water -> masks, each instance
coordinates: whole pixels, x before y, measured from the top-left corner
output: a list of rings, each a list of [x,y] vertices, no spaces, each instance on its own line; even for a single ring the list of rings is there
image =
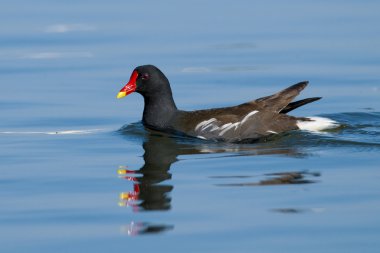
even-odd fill
[[[63,2],[38,0],[31,3],[24,1],[4,1],[0,10],[0,109],[1,113],[0,134],[0,215],[0,252],[112,252],[129,250],[147,252],[376,252],[380,245],[380,190],[379,181],[380,122],[379,27],[378,2],[374,1],[267,1],[263,3],[256,1],[154,1],[67,1]],[[341,123],[341,128],[322,133],[292,132],[268,141],[245,145],[214,143],[163,135],[145,130],[140,123],[143,103],[140,96],[133,94],[122,100],[114,99],[135,66],[149,63],[158,65],[170,79],[177,104],[180,108],[189,110],[231,105],[270,94],[299,81],[306,80],[311,82],[301,97],[322,96],[322,100],[296,110],[293,115],[329,117]]]

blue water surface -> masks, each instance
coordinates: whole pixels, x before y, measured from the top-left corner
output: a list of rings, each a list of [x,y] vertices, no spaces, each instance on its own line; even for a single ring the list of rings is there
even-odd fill
[[[380,245],[380,30],[379,1],[358,1],[249,1],[201,0],[187,1],[97,1],[14,1],[3,1],[0,10],[0,201],[0,252],[9,252],[188,252],[378,252]],[[249,144],[223,144],[166,135],[146,130],[140,122],[143,106],[142,97],[135,93],[122,100],[116,100],[116,94],[127,81],[133,69],[141,64],[155,64],[166,74],[171,83],[177,106],[187,110],[233,105],[273,93],[299,81],[310,80],[309,85],[300,98],[322,96],[322,100],[298,109],[290,114],[298,116],[322,116],[336,120],[341,124],[340,128],[321,133],[291,132],[264,142]]]

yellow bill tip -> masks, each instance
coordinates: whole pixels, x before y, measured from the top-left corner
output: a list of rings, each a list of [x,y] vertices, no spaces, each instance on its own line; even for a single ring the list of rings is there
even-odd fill
[[[117,99],[120,99],[126,96],[127,95],[126,92],[119,92],[117,95]]]
[[[120,169],[116,172],[120,175],[124,175],[127,174],[127,170],[124,169]]]
[[[120,196],[119,196],[121,200],[128,200],[130,196],[130,194],[126,192],[124,192],[120,193]]]

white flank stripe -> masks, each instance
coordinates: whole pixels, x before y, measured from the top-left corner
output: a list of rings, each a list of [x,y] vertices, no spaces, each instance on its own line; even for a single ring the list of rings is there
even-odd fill
[[[277,134],[279,133],[276,132],[271,130],[267,130],[268,133]]]
[[[307,117],[312,121],[297,121],[297,125],[300,130],[304,130],[313,132],[325,130],[334,128],[339,127],[339,123],[335,121],[328,118],[318,117]]]
[[[214,124],[211,130],[210,128],[210,132],[214,131],[219,129],[219,127],[215,125]]]
[[[209,128],[211,128],[209,127],[213,128],[213,124],[207,124],[209,125],[205,125],[200,129],[203,131],[204,131]]]
[[[242,125],[247,119],[248,121],[248,118],[255,114],[259,112],[260,111],[254,110],[256,111],[253,111],[249,113],[245,116],[241,122]]]
[[[221,136],[225,134],[225,133],[233,128],[234,128],[235,132],[238,128],[240,126],[247,121],[250,117],[259,112],[260,111],[254,110],[246,115],[240,122],[231,123],[233,122],[227,123],[219,127],[218,125],[213,122],[217,121],[216,118],[212,118],[208,120],[203,121],[196,125],[195,130],[196,131],[201,130],[199,131],[204,131],[208,130],[210,132],[217,131],[215,130],[220,130],[219,134],[217,135]]]
[[[236,130],[240,123],[241,122],[239,122],[232,124],[233,123],[229,123],[222,126],[228,125],[224,130],[219,133],[219,136],[221,136],[228,131],[234,127],[236,128],[233,130]]]
[[[230,126],[231,124],[232,126],[232,123],[228,123],[223,125],[220,127],[220,130],[222,130]]]
[[[211,119],[204,121],[203,121],[200,123],[195,127],[195,131],[196,131],[200,128],[202,127],[202,128],[215,121],[217,120],[215,118],[211,118]]]

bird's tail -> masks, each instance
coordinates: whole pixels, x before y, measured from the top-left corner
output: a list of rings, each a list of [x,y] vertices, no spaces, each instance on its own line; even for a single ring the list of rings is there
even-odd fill
[[[286,107],[279,112],[285,114],[299,107],[304,105],[318,100],[322,98],[320,97],[312,97],[314,98],[309,98],[293,102],[289,103]]]

